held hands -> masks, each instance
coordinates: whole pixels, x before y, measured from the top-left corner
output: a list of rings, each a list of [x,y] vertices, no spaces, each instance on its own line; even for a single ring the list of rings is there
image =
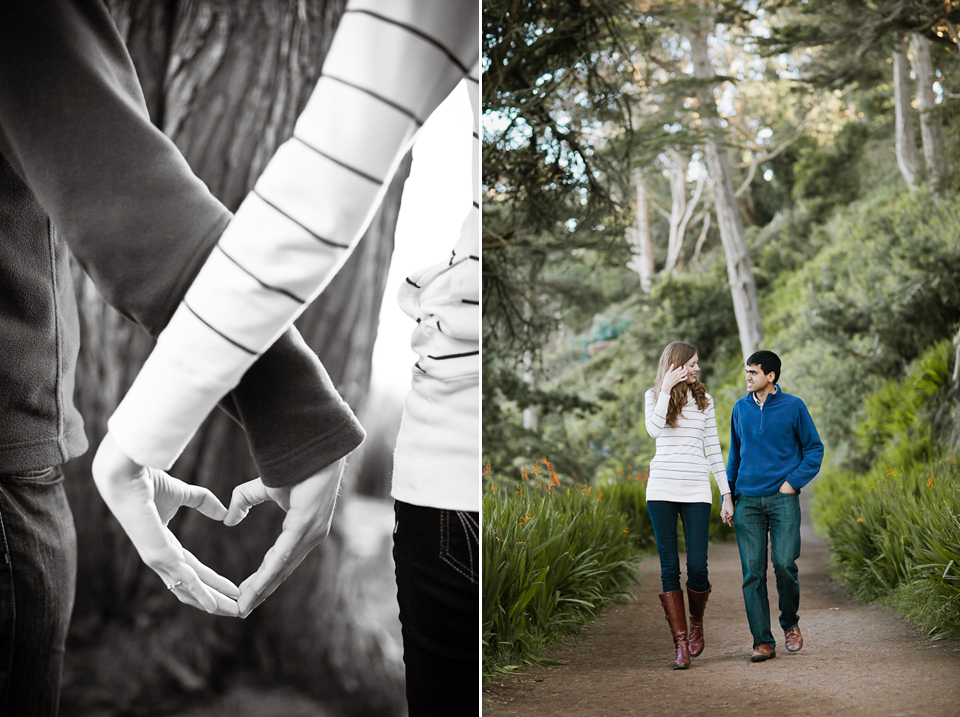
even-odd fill
[[[734,508],[731,493],[725,493],[722,497],[722,505],[720,514],[721,520],[729,526],[733,526]]]
[[[101,444],[93,461],[93,478],[100,494],[134,545],[143,561],[158,574],[180,601],[216,615],[246,617],[287,578],[311,550],[328,535],[339,488],[343,462],[323,470],[299,484],[281,488],[266,488],[259,478],[239,486],[234,490],[229,510],[206,488],[189,484],[154,468],[140,466],[124,454],[108,432]],[[233,526],[242,521],[252,507],[269,499],[274,501],[287,513],[280,535],[264,557],[257,571],[237,586],[202,563],[183,547],[167,526],[181,506],[191,507],[212,519]]]
[[[142,467],[125,456],[108,432],[101,444],[93,461],[93,477],[99,492],[146,564],[159,575],[180,601],[213,614],[238,616],[239,608],[236,601],[242,593],[238,587],[202,563],[191,553],[183,548],[167,525],[181,506],[188,506],[215,520],[223,520],[228,511],[210,490],[188,484],[156,469]]]
[[[669,394],[674,386],[685,381],[687,377],[688,372],[686,367],[682,366],[675,368],[672,363],[669,370],[664,376],[661,387],[661,392]]]

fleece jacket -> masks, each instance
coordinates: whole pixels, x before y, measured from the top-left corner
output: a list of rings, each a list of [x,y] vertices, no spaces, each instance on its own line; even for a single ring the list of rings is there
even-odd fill
[[[785,480],[798,492],[818,474],[823,456],[823,446],[811,416],[802,400],[785,393],[778,387],[776,392],[767,396],[762,406],[757,404],[752,394],[743,397],[734,406],[731,418],[731,436],[727,470],[727,478],[734,496],[767,496],[778,492]]]

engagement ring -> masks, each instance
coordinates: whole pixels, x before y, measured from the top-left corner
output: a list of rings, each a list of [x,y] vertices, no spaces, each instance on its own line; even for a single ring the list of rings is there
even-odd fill
[[[175,591],[177,587],[181,586],[183,581],[179,580],[174,583],[169,584],[166,586],[168,590]]]

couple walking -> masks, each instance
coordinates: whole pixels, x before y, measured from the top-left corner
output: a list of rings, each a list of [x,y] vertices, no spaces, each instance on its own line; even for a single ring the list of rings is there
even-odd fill
[[[766,579],[768,534],[770,541],[786,649],[794,653],[804,644],[798,624],[799,585],[796,561],[800,554],[800,521],[799,492],[819,471],[824,450],[815,426],[803,402],[778,388],[781,360],[771,351],[758,351],[747,358],[745,368],[748,395],[738,400],[732,411],[729,459],[725,468],[718,436],[714,402],[697,377],[700,370],[696,348],[688,344],[674,341],[661,354],[655,386],[645,394],[645,427],[656,442],[656,454],[651,462],[646,498],[659,553],[663,593],[659,594],[677,651],[673,669],[686,669],[704,649],[703,616],[711,589],[707,569],[707,549],[712,496],[708,473],[713,472],[722,496],[721,519],[735,527],[743,575],[742,593],[754,644],[751,660],[758,663],[776,656],[776,641],[771,631]],[[677,540],[677,517],[682,521],[687,553],[687,588],[690,616],[688,631],[680,573]]]

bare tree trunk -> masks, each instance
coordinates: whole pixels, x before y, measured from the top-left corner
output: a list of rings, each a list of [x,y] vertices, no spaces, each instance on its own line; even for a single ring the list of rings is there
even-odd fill
[[[524,301],[524,319],[528,323],[534,316],[532,291],[538,275],[543,265],[543,259],[533,262],[530,270],[526,297]],[[531,347],[524,351],[522,363],[523,369],[522,378],[532,391],[536,387],[536,376],[534,370],[534,351]],[[538,411],[536,405],[529,405],[524,407],[522,418],[522,424],[524,428],[533,431],[538,431]]]
[[[896,123],[896,152],[898,165],[905,182],[910,189],[915,189],[917,185],[916,176],[920,166],[919,155],[914,138],[915,133],[911,103],[911,96],[908,63],[906,53],[906,42],[899,38],[895,40],[893,57]]]
[[[335,700],[351,713],[400,714],[403,710],[402,666],[397,649],[363,614],[357,599],[358,582],[345,555],[343,523],[335,517],[330,537],[309,555],[291,578],[245,622],[215,618],[171,601],[154,574],[145,567],[100,500],[88,475],[92,452],[68,465],[70,500],[76,515],[80,557],[77,603],[72,634],[75,643],[106,633],[101,652],[126,656],[125,674],[98,674],[120,711],[170,693],[161,686],[172,683],[190,691],[220,684],[231,670],[252,668],[274,679],[294,679],[317,695]],[[156,1],[113,0],[110,8],[134,58],[153,121],[174,140],[196,173],[228,207],[235,210],[277,148],[292,133],[294,122],[311,94],[346,0],[313,0],[228,3],[214,0]],[[408,157],[392,185],[382,208],[360,245],[325,293],[297,322],[302,334],[317,352],[344,398],[359,413],[370,385],[371,357]],[[77,272],[83,341],[78,367],[77,400],[93,447],[103,438],[106,420],[134,378],[152,345],[146,335],[100,302],[92,285]],[[255,509],[239,528],[231,529],[184,510],[171,527],[200,558],[237,582],[253,572],[280,531],[284,513],[271,506]],[[256,476],[242,430],[219,411],[207,420],[172,472],[188,482],[205,485],[226,501],[233,486]],[[92,665],[75,666],[80,679]]]
[[[707,238],[711,223],[711,219],[712,213],[708,207],[704,215],[701,231],[695,246],[694,254],[692,260],[694,264],[698,264],[698,259],[703,246]]]
[[[654,272],[654,267],[650,228],[649,204],[642,171],[636,168],[633,173],[633,181],[636,192],[636,224],[628,233],[631,242],[636,250],[633,257],[628,264],[628,267],[637,272],[640,277],[641,287],[644,292],[649,292]]]
[[[680,229],[686,209],[686,176],[690,161],[689,157],[673,149],[668,149],[667,153],[670,163],[667,170],[671,192],[671,209],[669,219],[669,225],[667,257],[663,272],[668,273],[674,270],[679,255],[682,242],[682,236]]]
[[[933,90],[934,75],[929,47],[928,40],[918,33],[913,33],[911,39],[920,108],[921,134],[922,142],[929,183],[934,193],[939,194],[942,189],[943,180],[946,173],[944,141],[940,119],[936,114],[936,107]]]
[[[722,243],[724,247],[732,296],[744,359],[758,349],[763,340],[763,328],[755,282],[742,222],[737,205],[723,134],[712,89],[705,85],[698,91],[702,120],[706,134],[705,151]],[[706,79],[716,76],[710,66],[708,51],[708,37],[712,16],[706,4],[701,0],[699,22],[684,22],[684,30],[691,47],[695,77]]]

